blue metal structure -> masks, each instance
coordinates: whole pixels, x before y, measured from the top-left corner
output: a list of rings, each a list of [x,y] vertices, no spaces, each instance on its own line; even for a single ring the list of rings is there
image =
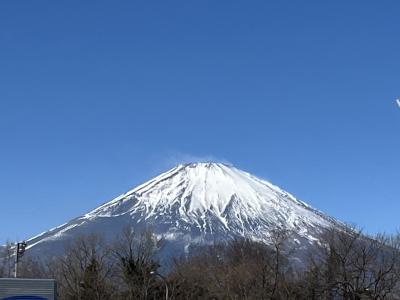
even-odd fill
[[[57,295],[56,290],[56,284],[55,280],[49,279],[34,279],[12,278],[0,278],[0,300],[56,300]]]

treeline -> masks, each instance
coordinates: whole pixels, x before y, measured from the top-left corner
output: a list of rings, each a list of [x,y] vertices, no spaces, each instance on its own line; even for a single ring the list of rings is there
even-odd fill
[[[161,242],[149,230],[136,235],[131,229],[126,229],[114,243],[107,243],[101,236],[94,234],[77,238],[67,245],[64,256],[38,260],[26,256],[20,263],[19,277],[54,278],[58,281],[59,300],[158,299],[348,299],[400,299],[400,236],[377,235],[373,238],[363,235],[361,231],[349,228],[342,231],[330,230],[322,235],[318,244],[300,263],[294,251],[288,247],[292,238],[289,232],[276,231],[272,233],[272,245],[268,246],[262,243],[241,239],[206,247],[187,257],[178,258],[166,270],[155,258]],[[3,250],[0,268],[0,275],[6,277],[12,274],[13,267],[12,244]]]

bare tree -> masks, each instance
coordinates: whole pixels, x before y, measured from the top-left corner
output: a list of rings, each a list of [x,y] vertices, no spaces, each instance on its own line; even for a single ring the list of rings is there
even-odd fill
[[[15,264],[15,246],[12,242],[7,241],[5,246],[1,247],[0,250],[0,277],[12,277],[13,275]]]
[[[174,299],[295,299],[295,286],[291,282],[294,278],[288,265],[288,261],[285,257],[284,243],[288,235],[280,232],[280,236],[276,233],[273,247],[247,239],[236,239],[229,242],[213,245],[193,256],[176,261],[175,267],[169,275],[174,293]]]
[[[349,227],[342,230],[330,229],[322,238],[322,245],[317,253],[312,255],[311,263],[308,270],[305,274],[309,280],[309,284],[307,290],[318,299],[368,299],[393,299],[394,295],[399,295],[399,243],[393,238],[382,235],[373,238],[363,235],[361,230]]]
[[[159,264],[155,259],[155,253],[159,246],[160,246],[161,240],[157,239],[151,230],[146,230],[138,234],[135,233],[133,229],[129,227],[124,230],[122,234],[115,243],[113,249],[113,253],[117,260],[117,265],[123,284],[123,288],[122,295],[124,295],[125,299],[149,299],[159,292],[160,283],[157,275]]]
[[[41,260],[37,258],[34,258],[28,255],[25,255],[21,260],[18,268],[19,276],[23,278],[50,278],[50,275],[47,268],[46,267],[45,260]]]
[[[73,300],[104,300],[111,299],[115,291],[113,284],[114,271],[109,248],[104,243],[103,237],[95,234],[85,236],[81,236],[66,246],[66,251],[64,256],[56,258],[49,262],[48,267],[49,273],[57,280],[59,288],[60,299]]]

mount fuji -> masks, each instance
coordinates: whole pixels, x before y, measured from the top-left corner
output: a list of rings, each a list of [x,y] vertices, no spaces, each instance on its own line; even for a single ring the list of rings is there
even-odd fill
[[[79,235],[98,232],[112,239],[126,227],[131,225],[137,232],[149,227],[158,237],[163,237],[165,244],[162,251],[169,256],[187,253],[194,247],[230,239],[243,237],[267,243],[271,243],[271,232],[278,229],[292,232],[291,241],[304,250],[318,241],[318,236],[325,230],[332,227],[342,227],[341,223],[304,203],[285,191],[269,182],[229,165],[220,163],[200,162],[179,165],[81,216],[28,240],[28,248],[31,253],[52,255],[61,252],[66,241]]]

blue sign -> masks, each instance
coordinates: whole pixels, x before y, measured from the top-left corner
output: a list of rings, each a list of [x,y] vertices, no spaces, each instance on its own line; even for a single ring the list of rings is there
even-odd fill
[[[34,279],[12,278],[0,278],[0,300],[56,300],[56,284],[55,280],[51,279]]]

